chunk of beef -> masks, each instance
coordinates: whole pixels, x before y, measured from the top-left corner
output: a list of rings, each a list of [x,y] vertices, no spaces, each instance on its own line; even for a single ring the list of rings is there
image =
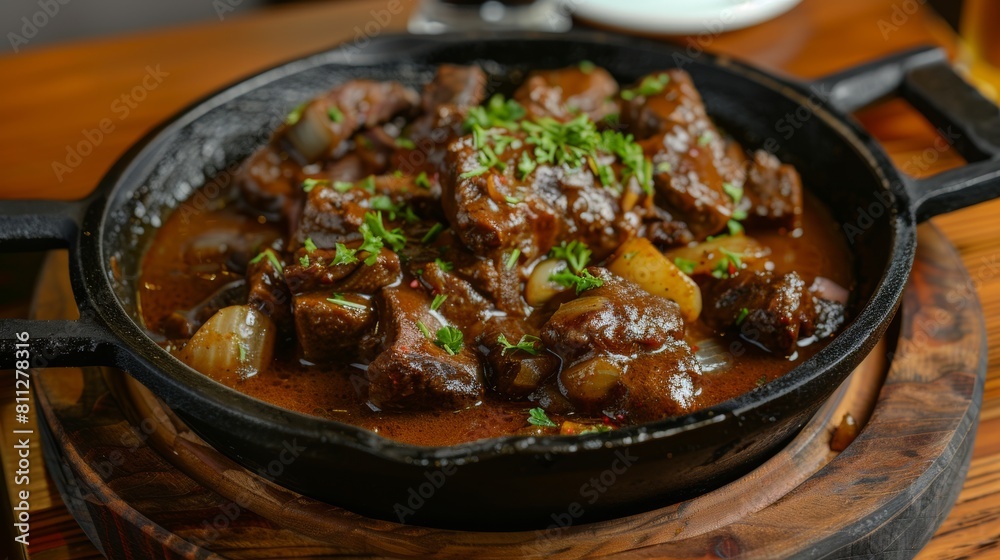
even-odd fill
[[[449,145],[446,161],[448,171],[442,177],[442,203],[450,224],[464,244],[476,254],[485,255],[518,249],[526,262],[542,255],[563,240],[580,240],[587,244],[598,259],[609,254],[625,239],[637,231],[640,221],[633,213],[622,211],[618,193],[602,186],[589,169],[568,170],[561,166],[541,165],[525,178],[521,178],[516,171],[522,150],[509,148],[503,152],[504,170],[493,168],[484,173],[474,174],[481,166],[473,138],[467,135]]]
[[[620,121],[637,139],[642,140],[671,131],[677,127],[694,132],[702,132],[709,129],[705,123],[710,124],[703,102],[689,74],[681,69],[673,69],[654,73],[642,78],[639,83],[628,89],[629,95],[622,94]]]
[[[562,69],[533,71],[514,94],[514,98],[524,106],[529,116],[533,118],[550,117],[560,121],[569,121],[581,114],[586,114],[591,120],[599,121],[610,115],[618,112],[618,106],[610,99],[618,93],[618,85],[614,78],[603,68],[593,68],[586,71],[577,67],[571,67]]]
[[[479,105],[485,98],[487,77],[478,66],[445,65],[439,66],[436,76],[424,89],[421,101],[424,114],[415,119],[407,131],[408,138],[415,143],[415,153],[408,153],[397,161],[400,169],[406,174],[415,174],[422,170],[436,172],[441,166],[444,147],[455,138],[463,134],[463,124],[470,108]]]
[[[245,161],[241,165],[234,175],[234,182],[241,194],[241,200],[255,210],[264,214],[273,220],[288,219],[293,209],[301,200],[301,189],[297,188],[301,180],[301,171],[297,165],[283,156],[281,152],[269,144],[260,148]]]
[[[563,359],[564,368],[558,377],[563,394],[581,410],[590,413],[610,412],[622,414],[636,422],[654,420],[689,410],[700,389],[699,370],[690,348],[684,341],[684,325],[677,304],[649,293],[601,268],[589,268],[590,273],[604,281],[601,286],[587,291],[560,307],[542,328],[541,337],[547,348]]]
[[[336,254],[336,250],[319,249],[309,252],[302,248],[296,253],[298,261],[285,267],[285,280],[292,293],[297,294],[318,290],[333,292],[354,292],[364,294],[373,294],[383,287],[397,283],[403,278],[399,257],[389,249],[382,248],[371,265],[361,262],[371,255],[358,254],[359,261],[352,263],[333,264]],[[306,255],[310,256],[306,262],[302,257]]]
[[[479,334],[492,306],[470,283],[452,272],[445,271],[435,262],[430,262],[423,266],[423,273],[420,277],[422,283],[429,288],[433,295],[442,295],[447,297],[438,310],[449,322],[460,327],[470,340],[475,339]]]
[[[793,166],[781,163],[775,155],[759,149],[749,164],[744,190],[747,208],[746,225],[762,227],[779,227],[793,230],[801,227],[803,208],[802,184],[797,171]]]
[[[513,399],[522,399],[534,392],[548,379],[558,371],[560,360],[553,354],[542,348],[540,341],[534,345],[535,353],[521,349],[506,348],[499,340],[502,335],[510,344],[518,344],[525,335],[537,336],[537,331],[532,330],[525,321],[509,317],[497,317],[489,319],[480,338],[480,346],[485,356],[487,368],[487,379],[491,388],[502,396]]]
[[[314,293],[296,295],[293,299],[293,309],[297,338],[302,349],[302,354],[305,359],[313,363],[349,363],[364,353],[365,341],[369,339],[376,323],[374,307],[367,297],[359,294],[344,294],[334,301],[332,293]]]
[[[283,277],[283,270],[279,269],[269,258],[262,258],[256,262],[252,262],[248,265],[247,276],[248,298],[247,302],[249,306],[261,312],[271,318],[278,327],[281,332],[288,334],[292,331],[291,297]],[[277,253],[271,252],[278,260]]]
[[[352,80],[333,89],[326,94],[306,103],[291,114],[284,125],[275,132],[272,143],[287,152],[301,164],[308,164],[324,158],[335,158],[343,154],[349,146],[345,141],[361,128],[371,128],[387,121],[397,114],[408,112],[415,108],[420,98],[413,90],[396,82],[379,82],[368,80]]]
[[[840,304],[825,301],[817,306],[818,300],[809,293],[802,279],[794,271],[780,276],[768,271],[745,271],[732,277],[713,281],[708,284],[705,299],[708,303],[703,310],[702,317],[706,324],[717,330],[735,329],[745,339],[778,354],[788,355],[795,351],[797,341],[801,338],[821,334],[830,336],[843,321],[844,309]],[[816,328],[822,324],[822,331]]]
[[[468,280],[477,291],[488,296],[490,302],[499,310],[510,315],[520,317],[526,316],[530,311],[522,296],[522,284],[523,278],[520,266],[508,267],[506,261],[509,257],[509,253],[486,258],[477,258],[470,263],[462,265],[456,261],[456,273],[464,279]]]
[[[482,373],[478,358],[467,343],[454,356],[424,335],[419,326],[424,324],[434,335],[440,324],[430,311],[430,300],[423,291],[402,287],[384,288],[377,298],[381,329],[385,329],[381,352],[368,366],[369,398],[372,404],[383,410],[454,410],[469,406],[483,398]]]

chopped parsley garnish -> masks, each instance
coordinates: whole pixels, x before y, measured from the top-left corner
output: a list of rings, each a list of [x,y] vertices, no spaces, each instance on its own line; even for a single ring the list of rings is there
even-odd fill
[[[511,253],[507,260],[505,264],[507,270],[511,270],[517,265],[521,252],[520,248],[515,248]]]
[[[309,102],[304,102],[293,109],[286,117],[284,121],[286,125],[291,126],[295,125],[301,118],[304,110]]]
[[[398,203],[394,203],[391,198],[385,195],[373,196],[369,201],[370,206],[373,210],[382,211],[388,213],[390,220],[395,220],[398,214],[403,215],[407,222],[412,222],[419,219],[413,214],[413,210],[407,204],[402,202]]]
[[[452,262],[445,261],[437,257],[434,262],[441,270],[445,272],[449,272],[453,270],[454,266]]]
[[[512,99],[506,99],[500,94],[494,94],[486,105],[471,108],[463,125],[467,131],[471,131],[475,126],[484,129],[489,129],[498,126],[513,130],[517,129],[517,122],[525,117],[526,111],[519,103]]]
[[[464,179],[478,176],[484,174],[494,167],[503,170],[506,166],[500,161],[493,148],[486,144],[482,144],[478,146],[478,159],[480,167],[461,174],[460,178]]]
[[[447,294],[437,294],[434,298],[431,304],[431,310],[436,311],[440,308],[443,303],[447,300],[448,296]]]
[[[747,219],[748,215],[746,209],[735,209],[732,215],[733,219],[740,221]]]
[[[395,141],[396,146],[400,148],[412,150],[416,148],[415,144],[412,140],[402,137],[398,137]]]
[[[519,197],[511,196],[508,195],[503,197],[508,204],[515,205],[523,201],[523,198]]]
[[[307,237],[304,243],[304,247],[309,254],[317,250],[317,247],[311,238],[312,237]]]
[[[361,181],[360,187],[365,190],[371,193],[375,193],[375,183],[374,176],[370,175]]]
[[[550,252],[551,257],[563,260],[568,264],[572,272],[578,273],[586,267],[592,254],[587,245],[577,240],[567,243],[564,241],[559,247],[553,247]]]
[[[242,342],[239,342],[238,345],[239,357],[239,361],[244,364],[247,360],[247,351],[248,349],[246,344]]]
[[[565,165],[572,169],[581,167],[586,157],[594,152],[599,146],[601,139],[594,122],[585,115],[581,115],[568,122],[564,123],[548,117],[540,118],[534,121],[521,122],[521,127],[529,134],[525,143],[535,146],[534,152],[535,160],[540,164],[550,164]]]
[[[706,131],[698,138],[697,142],[699,146],[706,146],[711,143],[714,138],[714,134],[710,131]]]
[[[420,331],[425,337],[429,339],[432,338],[431,332],[429,330],[423,322],[419,321],[418,320],[417,325],[417,326]]]
[[[308,254],[306,254],[299,258],[299,262],[301,266],[306,267],[310,266],[310,258]]]
[[[678,257],[673,260],[675,265],[679,269],[685,274],[689,276],[693,274],[697,264],[696,262]]]
[[[734,204],[738,204],[741,200],[744,194],[744,190],[742,186],[738,186],[728,182],[724,182],[722,186],[724,192],[732,199]]]
[[[592,73],[596,67],[594,63],[588,60],[584,60],[579,63],[578,67],[580,71],[584,74],[588,75]]]
[[[417,186],[426,189],[430,189],[431,186],[426,172],[422,171],[417,175],[414,181]]]
[[[406,242],[405,236],[400,228],[396,228],[390,231],[385,226],[383,220],[381,211],[376,212],[366,212],[364,219],[364,223],[361,228],[367,228],[368,236],[363,230],[362,234],[366,240],[361,249],[366,250],[372,253],[377,253],[378,251],[365,248],[371,238],[374,246],[374,238],[379,238],[379,250],[383,244],[389,246],[394,252],[398,252],[405,246]]]
[[[301,187],[305,193],[309,193],[317,186],[325,185],[329,185],[331,181],[323,179],[319,179],[307,178],[302,182]]]
[[[749,310],[746,308],[742,308],[739,313],[735,321],[735,325],[741,325],[749,315]]]
[[[620,95],[622,99],[629,101],[638,96],[649,96],[658,94],[663,92],[670,79],[669,75],[665,73],[661,73],[657,75],[646,76],[639,85],[634,88],[623,90]]]
[[[723,254],[724,258],[718,262],[712,272],[712,276],[718,278],[729,278],[742,268],[742,255],[720,247],[720,252]]]
[[[283,274],[283,266],[277,255],[273,250],[269,248],[260,253],[251,260],[249,264],[257,264],[266,258],[272,265],[276,269],[279,274]]]
[[[577,294],[603,285],[603,280],[594,276],[587,270],[583,270],[576,274],[569,269],[565,268],[553,273],[548,280],[565,287],[574,287]]]
[[[327,299],[328,302],[344,307],[348,308],[359,309],[365,309],[368,307],[366,305],[346,300],[343,295],[339,293],[335,293],[333,297]]]
[[[740,234],[744,232],[744,229],[742,225],[739,221],[731,219],[727,223],[727,227],[730,235],[735,236]]]
[[[626,171],[625,176],[635,176],[640,185],[647,194],[653,194],[652,163],[646,159],[641,146],[634,141],[634,137],[630,134],[626,135],[616,131],[606,130],[601,136],[600,148],[618,157],[621,161]]]
[[[338,107],[331,105],[327,111],[327,115],[330,121],[337,123],[341,123],[344,119],[344,115]]]
[[[355,184],[351,182],[343,181],[335,181],[333,184],[334,189],[342,193],[346,192],[354,188]]]
[[[655,165],[654,170],[656,174],[669,173],[672,169],[671,163],[667,162],[660,162]]]
[[[537,162],[532,159],[527,151],[521,153],[521,156],[517,168],[520,178],[524,179],[534,171],[538,165]]]
[[[336,253],[331,265],[352,264],[358,262],[356,255],[357,250],[347,248],[343,243],[336,243],[335,247]]]
[[[464,337],[462,332],[457,327],[451,326],[444,326],[436,332],[436,337],[434,343],[445,350],[450,355],[456,355],[461,351],[464,345]]]
[[[423,237],[421,240],[422,244],[428,244],[433,242],[437,238],[440,233],[446,229],[442,223],[436,222],[431,228]]]
[[[558,425],[550,419],[542,408],[534,408],[529,410],[529,414],[528,423],[533,425],[545,427],[558,427]]]
[[[540,352],[540,338],[532,335],[523,335],[520,339],[517,344],[511,344],[504,334],[499,334],[496,342],[502,346],[501,355],[505,356],[508,351],[515,351],[520,350],[532,355],[537,356]]]
[[[579,432],[578,435],[583,435],[595,433],[603,433],[612,431],[611,427],[605,424],[596,424]]]

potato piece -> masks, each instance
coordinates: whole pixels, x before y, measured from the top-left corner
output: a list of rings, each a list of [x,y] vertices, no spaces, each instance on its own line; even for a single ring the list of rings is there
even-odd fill
[[[674,264],[678,258],[693,264],[691,275],[710,274],[719,264],[727,259],[722,249],[738,255],[743,263],[750,263],[770,255],[770,249],[762,245],[753,238],[742,235],[734,236],[721,236],[714,239],[686,247],[677,248],[666,252],[665,256]]]
[[[686,322],[690,323],[696,321],[702,310],[702,298],[699,286],[656,248],[647,238],[631,238],[620,246],[608,261],[607,268],[613,273],[638,285],[646,291],[673,301],[677,303]]]

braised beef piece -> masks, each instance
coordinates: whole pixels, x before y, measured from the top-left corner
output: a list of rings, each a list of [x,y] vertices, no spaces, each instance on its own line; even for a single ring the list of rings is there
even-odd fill
[[[415,119],[405,133],[417,149],[401,153],[395,163],[405,173],[414,175],[424,170],[434,174],[440,168],[443,156],[442,150],[450,141],[464,133],[463,126],[470,108],[477,106],[485,99],[487,76],[478,66],[445,65],[440,65],[433,80],[425,87],[421,97],[421,104],[424,114]]]
[[[642,219],[642,229],[640,235],[648,239],[660,249],[664,249],[686,245],[694,241],[694,235],[683,221],[677,220],[667,211],[657,206],[653,206]]]
[[[412,111],[417,105],[419,98],[413,90],[397,82],[382,82],[367,80],[352,80],[333,89],[327,93],[310,101],[293,111],[272,138],[272,144],[289,154],[294,160],[303,165],[325,158],[335,158],[344,154],[350,147],[346,141],[362,128],[371,128],[386,122],[396,115]]]
[[[746,224],[753,227],[779,227],[793,230],[801,227],[803,208],[802,184],[798,173],[793,166],[781,163],[774,155],[759,149],[754,155],[754,159],[748,165],[747,177],[744,187],[744,195],[746,200],[747,214]]]
[[[281,332],[288,334],[292,332],[293,324],[291,309],[291,299],[289,291],[283,277],[283,269],[279,269],[270,258],[262,258],[256,262],[252,262],[248,265],[247,276],[247,284],[249,292],[247,301],[248,305],[265,314],[273,320]],[[280,264],[280,258],[277,252],[270,252]]]
[[[705,306],[702,313],[702,320],[711,327],[718,330],[735,330],[745,339],[778,354],[789,355],[794,353],[798,339],[815,335],[829,336],[844,321],[844,307],[837,303],[817,299],[806,289],[806,285],[797,273],[792,272],[779,276],[769,271],[744,271],[729,278],[710,281],[705,286]]]
[[[486,377],[491,389],[503,396],[512,399],[524,399],[540,388],[541,384],[557,372],[561,361],[553,354],[544,349],[541,341],[537,339],[537,331],[530,329],[526,322],[515,318],[498,316],[490,319],[485,325],[479,343],[486,360]],[[525,335],[536,337],[535,339],[524,339],[530,350],[506,347],[500,340],[505,340],[512,345],[518,345]]]
[[[422,290],[405,287],[384,288],[378,295],[379,328],[384,333],[379,355],[367,367],[370,403],[383,410],[456,410],[472,405],[483,398],[483,390],[481,366],[469,340],[453,355],[432,340],[442,326],[430,310],[431,301]],[[421,330],[421,324],[432,334],[429,339]]]
[[[264,214],[273,220],[286,219],[301,199],[301,190],[297,187],[301,182],[301,168],[293,162],[284,157],[282,153],[271,145],[267,145],[260,148],[243,163],[234,175],[234,182],[241,194],[241,200],[255,210]]]
[[[436,262],[430,262],[423,265],[420,280],[429,290],[432,296],[441,296],[445,297],[438,310],[451,324],[461,327],[466,337],[471,340],[477,337],[493,306],[468,282],[452,272],[446,271]]]
[[[366,296],[350,293],[336,295],[332,292],[314,292],[293,297],[293,307],[295,327],[303,358],[312,363],[348,363],[365,354],[365,348],[371,346],[371,335],[376,323],[376,316],[373,305]]]
[[[618,112],[618,106],[611,100],[618,91],[618,85],[614,78],[603,68],[583,68],[573,67],[553,70],[532,71],[514,94],[514,99],[524,106],[530,118],[550,117],[560,121],[568,121],[582,114],[595,121],[600,121],[608,116]]]
[[[478,159],[473,137],[465,136],[449,145],[445,162],[448,170],[442,177],[442,205],[452,227],[465,245],[478,255],[507,254],[516,248],[526,262],[544,254],[561,241],[578,240],[588,244],[597,260],[608,255],[623,241],[638,230],[640,220],[634,214],[622,211],[618,193],[601,185],[588,167],[569,171],[563,166],[540,165],[522,179],[517,170],[522,149],[507,148],[503,153],[503,171],[493,168],[477,174],[482,166]]]
[[[371,264],[363,263],[372,256],[362,252],[356,255],[357,262],[334,264],[336,254],[336,250],[319,249],[309,252],[303,248],[296,253],[298,261],[285,267],[285,280],[292,293],[297,294],[318,290],[337,292],[353,292],[365,294],[373,294],[383,287],[399,282],[402,277],[401,263],[397,254],[386,248],[381,249]],[[308,260],[301,259],[308,254]]]
[[[699,370],[690,348],[684,341],[684,324],[676,303],[651,294],[601,268],[592,267],[587,270],[604,282],[601,286],[584,292],[558,309],[541,329],[541,338],[547,348],[564,360],[559,379],[563,394],[581,410],[593,414],[604,412],[619,413],[636,422],[648,421],[682,413],[690,409],[700,389]]]

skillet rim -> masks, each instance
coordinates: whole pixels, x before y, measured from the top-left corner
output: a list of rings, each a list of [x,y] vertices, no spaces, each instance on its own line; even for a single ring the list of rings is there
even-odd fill
[[[323,64],[356,65],[341,61],[351,44],[342,44],[287,61],[219,88],[177,112],[150,131],[121,157],[102,178],[90,201],[78,241],[82,292],[90,297],[83,300],[116,339],[116,364],[150,387],[173,408],[207,422],[238,417],[249,431],[257,427],[295,437],[318,439],[326,446],[344,445],[395,462],[424,465],[464,464],[512,454],[568,455],[592,449],[622,447],[666,438],[718,424],[741,424],[759,407],[812,390],[820,379],[838,364],[868,353],[885,330],[900,301],[915,253],[915,221],[902,177],[882,149],[860,125],[824,101],[809,104],[814,115],[851,146],[868,165],[882,191],[890,191],[895,201],[886,219],[891,220],[890,259],[865,306],[828,345],[811,358],[770,383],[722,403],[688,414],[602,433],[579,436],[504,436],[447,446],[420,446],[399,442],[354,425],[295,412],[259,400],[217,382],[187,366],[158,346],[140,325],[129,316],[116,295],[104,239],[113,212],[127,206],[131,193],[140,187],[133,184],[155,160],[171,134],[232,99],[273,80]],[[461,33],[417,37],[405,34],[386,34],[372,38],[361,54],[382,57],[394,48],[403,59],[464,42],[494,43],[511,41],[572,42],[615,48],[637,48],[668,55],[682,51],[678,46],[602,32],[575,31],[562,34],[529,32]],[[802,106],[809,100],[807,86],[724,56],[701,52],[696,62],[715,66],[752,81]],[[399,54],[399,41],[405,46],[408,41],[421,46]],[[193,404],[202,410],[198,415],[185,411]]]

